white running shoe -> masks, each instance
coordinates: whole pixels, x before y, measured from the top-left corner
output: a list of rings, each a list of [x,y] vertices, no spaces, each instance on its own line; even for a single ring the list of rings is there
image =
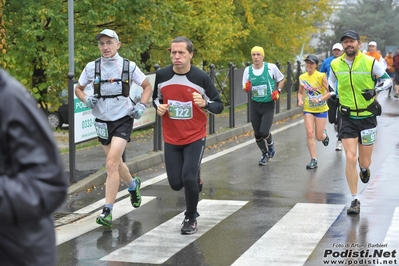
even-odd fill
[[[338,151],[342,151],[342,142],[341,141],[337,141],[335,150]]]

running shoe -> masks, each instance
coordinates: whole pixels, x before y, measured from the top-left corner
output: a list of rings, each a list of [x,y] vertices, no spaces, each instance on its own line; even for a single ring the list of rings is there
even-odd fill
[[[370,172],[369,168],[365,169],[366,168],[360,168],[359,175],[360,178],[363,183],[368,183],[370,179]]]
[[[329,142],[329,139],[326,129],[324,129],[324,133],[326,136],[326,137],[322,142],[324,146],[328,146]]]
[[[102,214],[96,218],[96,223],[101,225],[108,226],[112,226],[112,215],[109,208],[108,207],[104,207],[102,211]]]
[[[368,183],[370,178],[370,172],[369,168],[363,168],[360,164],[360,159],[358,156],[358,162],[360,170],[359,172],[359,176],[362,182],[364,183]]]
[[[341,141],[337,141],[335,150],[338,151],[342,151],[342,142]]]
[[[317,159],[311,159],[310,163],[306,165],[306,169],[313,169],[318,167],[317,163]]]
[[[268,145],[268,152],[267,154],[269,159],[274,157],[276,152],[275,151],[274,144],[270,144],[272,145]]]
[[[187,235],[188,234],[194,234],[196,231],[197,233],[197,222],[196,218],[191,218],[187,216],[186,216],[183,221],[182,223],[181,234]]]
[[[360,212],[360,201],[356,199],[352,201],[350,206],[347,210],[347,214],[359,214]]]
[[[136,181],[136,187],[134,190],[130,190],[128,189],[129,194],[130,192],[130,197],[131,203],[134,208],[136,208],[140,207],[141,203],[141,197],[140,193],[141,179],[137,176],[132,178]]]
[[[268,153],[264,153],[266,154],[263,154],[259,162],[259,165],[263,165],[263,166],[267,165],[267,160],[268,162],[269,157]]]

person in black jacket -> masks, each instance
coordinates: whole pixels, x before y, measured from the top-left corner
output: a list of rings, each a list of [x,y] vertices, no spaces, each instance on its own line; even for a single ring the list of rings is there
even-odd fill
[[[37,106],[36,102],[26,89],[5,71],[0,69],[0,213],[2,214],[0,230],[0,265],[37,266],[49,266],[56,265],[56,245],[53,213],[66,199],[69,181],[64,172],[63,166],[52,131],[44,114]]]

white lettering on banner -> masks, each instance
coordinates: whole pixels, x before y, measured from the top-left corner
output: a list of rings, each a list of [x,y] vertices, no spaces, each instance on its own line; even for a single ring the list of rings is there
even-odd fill
[[[87,108],[85,104],[83,102],[79,101],[78,101],[74,104],[76,104],[75,109]]]

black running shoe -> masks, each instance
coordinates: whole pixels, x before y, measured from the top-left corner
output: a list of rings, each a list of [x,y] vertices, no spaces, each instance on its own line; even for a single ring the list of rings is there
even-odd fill
[[[359,175],[360,178],[363,183],[368,183],[370,178],[370,172],[369,168],[363,168],[360,164],[360,159],[358,156],[358,161],[360,170]]]
[[[140,207],[141,203],[141,197],[140,193],[141,179],[137,176],[133,178],[135,181],[136,182],[136,186],[135,190],[132,190],[132,191],[128,189],[129,194],[130,192],[130,197],[131,203],[134,208],[136,208]]]
[[[359,214],[360,212],[360,201],[359,201],[356,199],[351,202],[351,206],[347,209],[347,214]]]
[[[360,173],[359,171],[359,176],[362,182],[364,183],[368,183],[370,179],[370,171],[367,167],[367,169],[361,168]]]
[[[196,218],[191,218],[187,216],[186,216],[183,221],[181,230],[181,234],[187,235],[188,234],[194,234],[196,231],[197,233],[197,222]]]

